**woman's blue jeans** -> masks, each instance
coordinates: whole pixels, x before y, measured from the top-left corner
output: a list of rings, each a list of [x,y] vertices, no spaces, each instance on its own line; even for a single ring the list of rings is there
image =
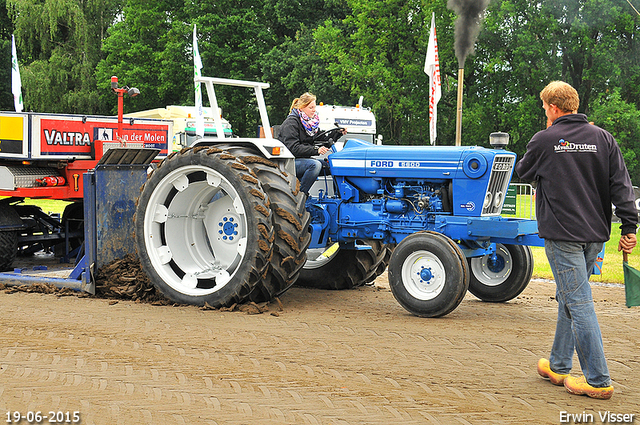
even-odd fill
[[[589,280],[598,254],[602,250],[603,243],[585,243],[556,241],[545,239],[545,251],[556,282],[556,297],[558,304],[558,316],[555,336],[549,360],[552,371],[561,374],[568,374],[572,367],[574,349],[577,353],[582,371],[588,383],[595,388],[609,386],[611,381],[604,353],[600,328],[596,316]]]
[[[296,175],[300,180],[300,185],[301,183],[300,191],[308,195],[310,189],[318,177],[322,169],[322,163],[318,160],[311,158],[299,158],[295,160]]]

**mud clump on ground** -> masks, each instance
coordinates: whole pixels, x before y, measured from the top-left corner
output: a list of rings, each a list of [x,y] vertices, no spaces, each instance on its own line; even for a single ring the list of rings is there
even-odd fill
[[[138,258],[131,253],[120,259],[115,260],[99,269],[95,275],[96,289],[96,296],[103,298],[127,300],[150,303],[160,305],[171,305],[172,303],[159,292],[151,282],[142,269]]]
[[[23,292],[32,293],[36,293],[53,294],[59,296],[90,296],[85,293],[80,293],[69,288],[59,288],[51,284],[45,283],[32,283],[28,285],[14,286],[10,286],[0,283],[0,290],[6,290],[7,293]]]
[[[97,270],[94,275],[95,287],[95,297],[109,300],[110,305],[116,304],[120,301],[131,301],[161,306],[175,306],[186,305],[173,302],[164,296],[151,282],[142,268],[138,257],[133,254],[128,254],[124,257],[113,261]],[[199,309],[204,310],[216,310],[224,312],[240,311],[249,314],[256,314],[269,313],[274,316],[278,316],[284,309],[282,303],[277,297],[270,302],[255,303],[249,300],[241,304],[235,303],[228,307],[216,308],[206,303]],[[16,286],[9,286],[0,282],[0,290],[9,293],[23,292],[52,294],[60,297],[64,296],[93,297],[89,293],[68,288],[61,288],[49,283],[34,283]]]
[[[124,258],[115,260],[99,269],[94,276],[95,282],[95,297],[116,300],[129,300],[157,305],[174,305],[161,294],[150,281],[142,269],[138,258],[132,254],[128,254]],[[37,282],[29,284],[13,286],[6,285],[0,282],[0,290],[4,290],[8,293],[22,292],[52,294],[59,296],[91,297],[89,293],[68,288],[60,288],[50,283],[43,283]]]

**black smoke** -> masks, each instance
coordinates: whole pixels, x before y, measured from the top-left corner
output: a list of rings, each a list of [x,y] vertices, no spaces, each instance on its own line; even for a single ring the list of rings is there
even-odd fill
[[[490,1],[491,0],[448,0],[447,7],[455,12],[458,17],[455,24],[455,47],[456,57],[458,58],[459,68],[464,68],[464,64],[467,56],[474,51],[474,45],[481,28],[481,23],[484,17],[484,12]]]

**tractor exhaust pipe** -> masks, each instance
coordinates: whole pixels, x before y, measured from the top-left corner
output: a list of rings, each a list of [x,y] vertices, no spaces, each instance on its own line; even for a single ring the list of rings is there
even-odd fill
[[[459,67],[458,83],[457,102],[456,136],[455,143],[456,146],[461,146],[462,116],[462,98],[465,60],[469,53],[473,53],[474,45],[481,28],[481,23],[485,15],[485,10],[491,0],[447,0],[447,7],[455,12],[457,16],[455,23],[455,41],[454,45]]]
[[[462,112],[463,90],[464,68],[459,68],[458,82],[457,97],[457,108],[456,125],[456,129],[455,146],[461,146],[462,119]]]

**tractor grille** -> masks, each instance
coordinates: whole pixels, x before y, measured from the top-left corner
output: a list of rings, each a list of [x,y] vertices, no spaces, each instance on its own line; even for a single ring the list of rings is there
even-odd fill
[[[492,167],[487,191],[483,205],[482,215],[499,215],[507,192],[515,160],[515,156],[511,155],[496,155]]]

